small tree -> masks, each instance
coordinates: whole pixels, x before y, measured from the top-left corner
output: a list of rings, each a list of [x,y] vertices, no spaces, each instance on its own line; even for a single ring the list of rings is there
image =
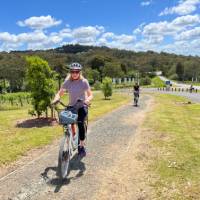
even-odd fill
[[[183,80],[184,74],[184,65],[180,62],[178,62],[176,66],[176,73],[178,76],[178,78],[181,82]]]
[[[26,57],[27,62],[27,66],[26,77],[27,83],[30,90],[32,99],[33,111],[30,112],[33,114],[37,113],[36,114],[38,118],[40,117],[43,112],[46,112],[46,118],[47,116],[47,109],[50,104],[51,100],[52,97],[54,93],[54,89],[53,84],[54,86],[53,76],[53,72],[50,68],[47,62],[39,57],[36,56]]]
[[[140,79],[140,84],[143,85],[150,85],[151,83],[151,77],[150,79],[147,75],[146,77]]]
[[[108,99],[106,98],[112,96],[112,79],[108,77],[105,77],[103,80],[102,85],[102,89],[105,99]]]

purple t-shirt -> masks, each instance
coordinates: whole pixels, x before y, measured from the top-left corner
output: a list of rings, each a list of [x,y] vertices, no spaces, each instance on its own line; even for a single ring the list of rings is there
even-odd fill
[[[88,83],[87,79],[81,79],[79,80],[65,80],[62,86],[62,88],[68,91],[69,93],[69,105],[73,105],[78,101],[76,100],[81,99],[85,100],[86,98],[86,92],[89,88],[90,89],[89,83]]]

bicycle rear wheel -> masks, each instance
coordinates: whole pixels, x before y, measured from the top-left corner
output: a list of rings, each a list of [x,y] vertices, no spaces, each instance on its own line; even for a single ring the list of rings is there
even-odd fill
[[[69,151],[71,151],[70,146],[70,135],[66,134],[61,140],[59,153],[58,158],[58,176],[62,179],[63,179],[67,176],[69,167],[69,164],[71,152]]]

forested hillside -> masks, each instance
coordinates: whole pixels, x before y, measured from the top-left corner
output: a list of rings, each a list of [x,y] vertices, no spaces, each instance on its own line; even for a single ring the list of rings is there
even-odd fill
[[[169,78],[183,80],[200,79],[200,57],[185,56],[166,53],[162,52],[158,53],[152,51],[142,52],[137,52],[115,49],[111,49],[107,47],[100,47],[76,45],[67,45],[65,46],[54,49],[39,51],[14,51],[9,53],[3,52],[0,53],[0,84],[1,88],[9,88],[10,91],[20,91],[25,89],[25,76],[26,66],[25,57],[31,55],[36,55],[48,61],[51,68],[55,71],[58,80],[60,83],[67,73],[67,65],[73,62],[80,62],[84,67],[84,75],[89,79],[91,84],[97,81],[101,81],[103,77],[107,76],[111,77],[135,77],[137,72],[140,72],[140,76],[143,77],[149,76],[149,72],[153,72],[159,70],[163,71],[163,74]]]

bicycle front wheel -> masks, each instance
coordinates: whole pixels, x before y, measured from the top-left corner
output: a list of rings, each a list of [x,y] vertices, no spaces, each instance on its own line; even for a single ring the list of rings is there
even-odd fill
[[[58,176],[63,179],[67,176],[69,167],[70,155],[71,155],[70,148],[70,137],[69,135],[65,135],[62,139],[60,145],[60,147],[58,159]]]

